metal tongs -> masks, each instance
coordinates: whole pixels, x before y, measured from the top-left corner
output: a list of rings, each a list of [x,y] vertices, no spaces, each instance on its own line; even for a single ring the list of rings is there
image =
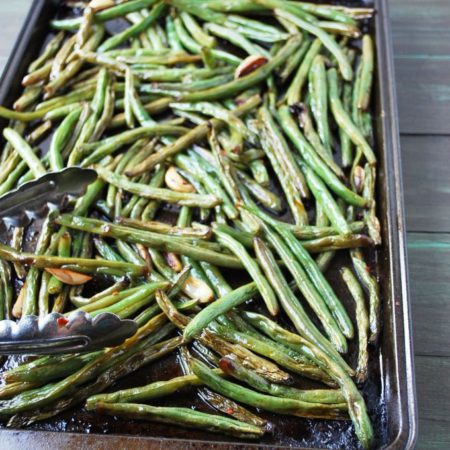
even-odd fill
[[[44,317],[38,317],[34,315],[23,316],[18,322],[7,320],[0,321],[0,354],[48,354],[82,352],[118,345],[137,331],[137,324],[132,320],[122,320],[117,315],[110,313],[101,313],[94,318],[83,311],[77,311],[65,316],[54,312]],[[0,198],[0,219],[7,225],[24,227],[28,225],[32,219],[45,217],[52,208],[57,208],[61,210],[66,207],[71,196],[79,196],[84,193],[88,185],[97,179],[97,174],[94,170],[71,167],[60,171],[49,173],[35,180],[24,184]]]

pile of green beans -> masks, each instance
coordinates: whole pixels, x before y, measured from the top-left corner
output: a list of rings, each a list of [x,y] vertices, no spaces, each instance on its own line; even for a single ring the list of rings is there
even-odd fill
[[[55,211],[29,228],[11,228],[11,242],[0,243],[0,320],[83,310],[94,316],[106,311],[137,321],[138,333],[117,347],[82,354],[47,356],[7,367],[0,390],[0,416],[16,427],[46,419],[78,405],[102,414],[181,425],[263,442],[271,425],[257,414],[259,410],[311,419],[352,420],[355,434],[365,449],[371,448],[375,438],[362,390],[369,375],[369,356],[380,335],[380,295],[377,276],[368,259],[382,239],[376,204],[377,159],[372,127],[372,82],[375,63],[373,38],[364,32],[374,13],[371,9],[282,0],[131,0],[123,2],[86,2],[78,17],[80,1],[70,19],[56,19],[50,24],[55,33],[29,67],[22,81],[25,90],[12,106],[0,106],[0,117],[11,121],[3,130],[4,144],[0,159],[0,195],[48,172],[76,166],[95,168],[99,178],[63,211]],[[168,354],[177,355],[179,377],[115,391],[112,383]],[[201,413],[190,406],[170,407],[152,405],[153,400],[172,395],[183,389],[196,390],[205,407]],[[306,390],[302,379],[312,379],[318,387]],[[327,270],[330,265],[338,277],[332,282]],[[332,264],[336,254],[343,263]],[[355,358],[346,353],[355,347]],[[31,239],[36,247],[24,244]]]

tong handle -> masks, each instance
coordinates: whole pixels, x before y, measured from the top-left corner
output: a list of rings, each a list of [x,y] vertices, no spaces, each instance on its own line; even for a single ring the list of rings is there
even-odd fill
[[[92,341],[89,337],[81,335],[71,336],[44,339],[22,340],[18,340],[13,342],[9,341],[0,341],[0,355],[21,354],[48,354],[82,352]]]

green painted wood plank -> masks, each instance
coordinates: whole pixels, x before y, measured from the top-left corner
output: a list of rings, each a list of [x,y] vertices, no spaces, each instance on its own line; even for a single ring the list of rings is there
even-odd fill
[[[415,353],[421,355],[450,356],[450,328],[447,321],[450,316],[450,234],[443,234],[408,233],[408,253],[410,288],[412,303],[414,345]]]
[[[450,150],[450,137],[444,136],[402,136],[401,141],[405,204],[406,208],[407,231],[444,232],[450,232],[450,210],[448,203],[450,196],[450,179],[449,172]]]
[[[449,130],[447,118],[450,114],[450,60],[448,43],[450,39],[450,3],[446,0],[395,0],[390,2],[390,12],[393,40],[400,122],[400,129],[402,133],[438,134],[449,134]]]
[[[419,408],[419,437],[416,448],[418,450],[448,450],[450,447],[450,358],[442,357],[434,357],[416,356],[415,360],[416,370],[416,378]]]

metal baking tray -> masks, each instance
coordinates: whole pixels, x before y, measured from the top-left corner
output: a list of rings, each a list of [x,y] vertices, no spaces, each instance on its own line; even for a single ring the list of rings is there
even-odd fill
[[[370,350],[370,377],[363,389],[376,436],[375,447],[382,449],[413,449],[417,434],[417,417],[405,237],[400,150],[391,40],[388,21],[387,0],[346,1],[345,4],[355,6],[375,6],[376,14],[369,29],[375,38],[377,59],[374,98],[375,127],[379,162],[377,193],[378,213],[382,226],[383,245],[369,256],[377,267],[383,306],[381,339],[378,348]],[[6,429],[4,425],[0,425],[0,447],[9,449],[78,448],[100,449],[115,448],[140,449],[212,449],[229,450],[237,448],[285,448],[306,449],[310,448],[353,449],[360,448],[349,421],[314,421],[294,417],[265,415],[275,426],[275,432],[255,444],[249,441],[244,442],[221,435],[159,424],[104,417],[87,412],[81,407],[21,430]],[[0,82],[0,104],[9,107],[21,92],[20,82],[28,65],[38,54],[49,34],[49,20],[61,12],[57,0],[34,0]],[[175,375],[177,370],[174,357],[168,357],[116,383],[113,388],[118,389],[143,384]],[[180,401],[194,405],[197,401],[194,393],[188,392],[163,401],[174,405]],[[338,277],[332,266],[327,274],[339,293]],[[7,125],[5,121],[0,121],[0,129]],[[339,258],[337,263],[342,264],[343,260]]]

